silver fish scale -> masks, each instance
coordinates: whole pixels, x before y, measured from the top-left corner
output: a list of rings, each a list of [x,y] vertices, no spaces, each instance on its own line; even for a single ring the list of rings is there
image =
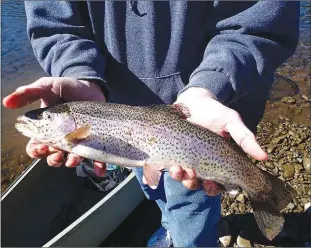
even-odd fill
[[[212,178],[216,181],[225,182],[230,182],[230,184],[235,184],[248,191],[249,195],[261,195],[268,190],[269,184],[264,175],[250,160],[246,155],[234,148],[229,142],[212,132],[194,125],[185,120],[172,108],[168,106],[142,107],[94,102],[72,102],[67,104],[69,111],[76,121],[77,126],[79,127],[86,123],[92,124],[92,134],[83,142],[85,146],[90,146],[103,152],[108,156],[112,155],[137,161],[137,160],[149,162],[156,161],[167,167],[178,164],[188,168],[194,168],[199,177],[207,179]]]

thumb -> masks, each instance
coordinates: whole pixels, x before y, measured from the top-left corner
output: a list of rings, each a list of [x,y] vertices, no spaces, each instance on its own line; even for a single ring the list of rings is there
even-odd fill
[[[226,124],[226,130],[230,133],[232,137],[235,141],[243,150],[254,158],[258,160],[264,161],[268,159],[268,156],[266,152],[261,148],[256,139],[254,134],[246,127],[241,118],[238,114],[235,114],[233,118]]]

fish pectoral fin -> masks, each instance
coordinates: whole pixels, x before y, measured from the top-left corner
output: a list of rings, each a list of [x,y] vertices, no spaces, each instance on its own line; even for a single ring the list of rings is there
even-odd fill
[[[146,180],[146,181],[150,188],[155,189],[157,188],[161,177],[161,171],[165,168],[162,166],[160,166],[148,163],[145,163],[143,167],[143,174]]]
[[[271,241],[272,240],[280,233],[283,227],[285,220],[282,214],[278,212],[271,211],[267,211],[260,209],[256,209],[256,205],[254,208],[254,216],[258,225],[259,228],[263,234],[267,239]]]
[[[88,123],[85,124],[81,126],[81,127],[66,135],[65,138],[66,141],[71,144],[74,143],[74,144],[77,143],[86,138],[90,135],[91,127],[92,126]]]

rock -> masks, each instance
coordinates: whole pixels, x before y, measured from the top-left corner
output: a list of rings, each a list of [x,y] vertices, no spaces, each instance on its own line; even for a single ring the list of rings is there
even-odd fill
[[[310,210],[311,204],[311,202],[309,202],[305,204],[304,207],[304,211],[307,212],[311,213],[311,208]]]
[[[304,144],[300,144],[296,147],[300,150],[304,150],[305,149],[305,145]],[[302,161],[302,159],[301,158],[297,158],[298,162],[301,163]]]
[[[282,158],[278,160],[278,165],[281,165],[285,163],[285,159],[283,158]]]
[[[295,211],[299,213],[303,212],[303,207],[301,205],[297,205],[299,206],[294,210],[295,213]]]
[[[301,96],[304,100],[309,101],[310,100],[307,95],[303,95],[305,94],[301,95]]]
[[[224,202],[222,202],[222,207],[223,209],[227,209],[228,205]]]
[[[294,198],[293,201],[294,205],[297,206],[299,205],[299,202],[297,198]]]
[[[303,170],[303,166],[299,164],[295,164],[293,165],[295,169],[295,173],[298,174],[300,174],[300,170],[301,172]]]
[[[275,168],[273,163],[269,162],[267,162],[266,161],[265,166],[270,169],[274,169]]]
[[[245,213],[245,209],[246,209],[244,202],[243,204],[239,204],[238,208],[240,212],[241,213]]]
[[[238,205],[238,203],[237,202],[233,202],[230,207],[232,209],[236,208]]]
[[[267,151],[268,153],[272,153],[276,147],[274,146],[269,146],[267,149]]]
[[[281,142],[279,141],[281,141],[285,138],[286,138],[287,135],[281,135],[283,136],[279,136],[277,137],[272,139],[271,142],[273,144],[277,144]]]
[[[281,99],[282,102],[287,103],[294,103],[297,101],[292,97],[285,97]]]
[[[293,165],[289,164],[284,164],[286,165],[282,165],[280,169],[284,171],[283,176],[285,178],[289,178],[293,177],[295,173],[295,169]]]
[[[287,205],[286,209],[287,208],[291,210],[295,208],[295,205],[291,202]]]
[[[239,194],[236,198],[236,200],[242,203],[245,203],[245,196],[243,194]]]
[[[311,172],[311,158],[306,156],[303,158],[303,165],[305,169],[307,172]]]
[[[236,240],[238,247],[252,247],[251,244],[251,242],[250,241],[239,236],[238,235],[237,242]]]
[[[294,111],[295,114],[298,115],[302,113],[302,109],[300,108],[295,108]]]
[[[227,235],[229,236],[220,237],[219,240],[223,246],[224,247],[229,247],[231,243],[232,237],[231,235]]]
[[[301,198],[302,205],[303,203],[304,205],[310,202],[309,201],[307,198]]]

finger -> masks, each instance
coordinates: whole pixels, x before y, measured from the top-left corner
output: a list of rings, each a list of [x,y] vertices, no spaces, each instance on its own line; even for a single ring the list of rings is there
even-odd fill
[[[65,161],[64,152],[60,151],[57,152],[52,154],[47,157],[47,162],[49,166],[58,167],[60,167]]]
[[[32,158],[41,158],[45,157],[49,155],[49,147],[46,145],[42,144],[37,141],[33,139],[31,139],[28,143],[26,147],[26,153]]]
[[[255,136],[244,124],[241,118],[238,114],[235,114],[233,118],[227,123],[226,127],[226,131],[228,131],[237,144],[247,153],[257,160],[265,160],[269,159],[267,154],[260,146],[257,142]]]
[[[42,98],[46,95],[46,90],[41,88],[34,88],[30,86],[28,87],[22,88],[22,90],[16,91],[9,95],[3,99],[3,105],[8,108],[18,108],[23,107]]]
[[[218,188],[217,184],[212,181],[208,180],[204,180],[202,183],[202,185],[207,195],[211,196],[215,196],[219,194],[221,191],[219,187]]]
[[[83,160],[83,158],[77,155],[70,153],[69,153],[66,159],[65,164],[66,167],[75,167],[80,164]]]
[[[216,132],[217,134],[227,139],[231,139],[229,138],[231,137],[229,133],[223,130],[221,131]]]
[[[182,182],[184,186],[190,190],[195,190],[199,188],[199,182],[196,178],[195,180],[183,180]]]
[[[27,105],[40,99],[47,98],[45,97],[56,98],[54,97],[56,96],[52,97],[53,93],[51,90],[51,88],[53,84],[53,78],[49,77],[43,77],[31,84],[24,86],[20,87],[14,92],[3,99],[3,103],[5,107],[10,108],[19,108]],[[55,100],[57,99],[53,99],[53,101]]]
[[[194,190],[199,188],[199,183],[197,179],[195,171],[193,169],[189,169],[188,168],[184,169],[184,174],[182,180],[183,185],[187,188],[191,190]]]
[[[184,172],[184,171],[181,166],[174,166],[170,169],[169,173],[172,178],[177,181],[182,181],[183,176]]]
[[[94,170],[97,176],[99,177],[103,177],[106,173],[106,165],[103,163],[96,161],[94,161]]]

